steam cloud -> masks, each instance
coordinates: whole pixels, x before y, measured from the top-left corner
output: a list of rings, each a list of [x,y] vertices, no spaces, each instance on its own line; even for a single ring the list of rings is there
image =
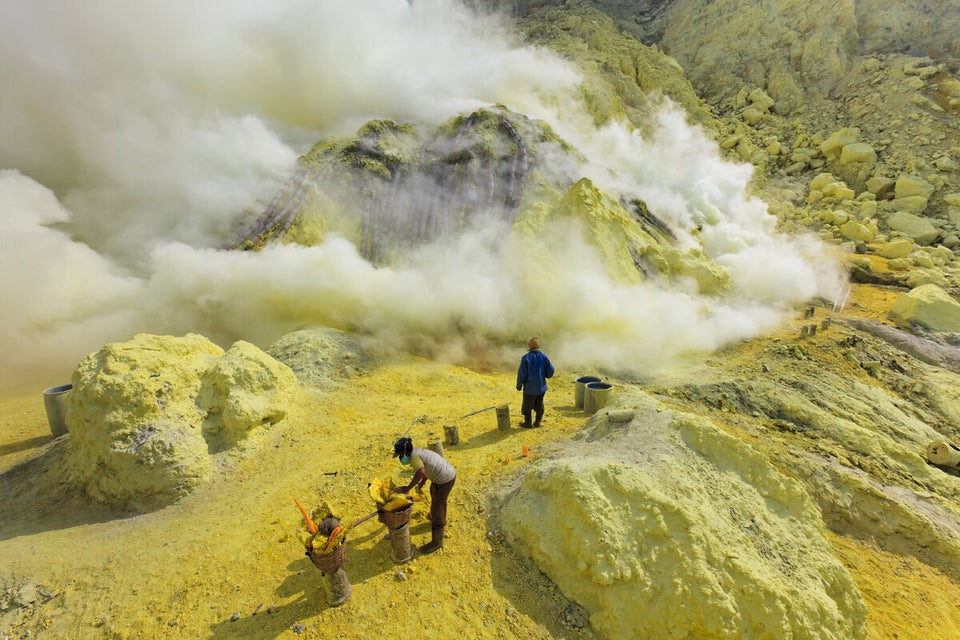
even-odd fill
[[[361,329],[411,344],[425,336],[457,357],[464,335],[489,336],[512,359],[529,335],[538,334],[558,365],[647,369],[664,365],[684,352],[709,350],[775,327],[792,304],[837,291],[838,279],[816,243],[776,235],[763,203],[745,196],[750,168],[723,162],[712,143],[667,105],[654,138],[645,141],[619,125],[593,130],[574,97],[578,76],[566,63],[541,50],[511,46],[498,23],[441,0],[218,2],[92,0],[84,3],[14,0],[0,4],[0,204],[3,220],[0,340],[0,383],[42,376],[68,377],[80,358],[107,342],[126,340],[135,333],[202,333],[224,345],[241,338],[263,345],[306,322]],[[275,246],[258,253],[216,251],[230,222],[242,211],[262,209],[293,169],[297,157],[322,137],[353,132],[370,117],[434,124],[461,112],[495,102],[546,121],[593,159],[590,178],[607,190],[641,197],[676,228],[703,230],[693,243],[733,273],[738,293],[728,301],[707,300],[690,291],[616,285],[604,277],[597,257],[572,234],[555,246],[564,256],[563,286],[525,293],[478,229],[448,246],[422,247],[403,268],[377,269],[361,258],[352,244],[333,236],[320,247]]]

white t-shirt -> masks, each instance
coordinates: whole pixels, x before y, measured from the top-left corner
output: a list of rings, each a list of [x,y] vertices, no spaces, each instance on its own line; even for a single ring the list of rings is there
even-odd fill
[[[435,484],[443,484],[454,480],[456,476],[456,471],[452,464],[440,455],[433,451],[427,449],[413,448],[410,458],[411,467],[416,471],[423,467],[425,474],[428,480]]]

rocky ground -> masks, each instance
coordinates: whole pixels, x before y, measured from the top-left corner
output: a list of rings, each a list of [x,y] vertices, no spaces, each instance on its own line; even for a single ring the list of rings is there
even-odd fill
[[[447,366],[400,356],[353,368],[337,389],[322,391],[303,388],[291,413],[243,452],[220,459],[221,476],[172,506],[137,516],[94,507],[59,484],[57,441],[51,443],[36,388],[4,395],[3,504],[0,547],[6,560],[2,609],[4,633],[10,637],[253,637],[402,636],[411,627],[426,635],[457,627],[478,638],[528,638],[593,637],[586,610],[566,599],[550,579],[505,541],[496,501],[528,465],[556,454],[590,418],[573,405],[575,372],[560,371],[549,395],[545,429],[498,431],[494,411],[459,418],[466,412],[508,401],[516,412],[512,370]],[[817,319],[834,318],[830,329],[800,340],[806,310],[776,335],[739,345],[654,385],[617,380],[617,396],[639,389],[715,418],[715,423],[767,456],[790,475],[803,452],[842,459],[870,470],[891,487],[905,480],[882,460],[871,460],[808,425],[754,415],[744,403],[763,401],[744,392],[745,377],[793,378],[793,385],[824,383],[815,370],[826,369],[880,386],[889,374],[874,378],[838,350],[836,342],[857,333],[850,321],[882,314],[890,295],[869,285],[858,285],[843,315],[816,308]],[[442,552],[394,565],[385,529],[374,520],[359,526],[349,539],[346,569],[354,589],[350,602],[338,608],[327,607],[320,573],[301,552],[302,527],[291,497],[314,505],[327,500],[349,521],[373,509],[365,485],[372,477],[406,477],[388,456],[392,440],[407,429],[420,442],[449,423],[458,423],[463,443],[444,449],[461,474],[453,496],[449,540]],[[829,544],[855,580],[867,606],[869,638],[955,638],[959,588],[951,570],[911,549],[890,550],[890,540],[873,537],[875,522],[836,518]],[[430,527],[421,509],[412,521],[413,544],[426,542]],[[931,467],[928,472],[951,478],[947,471]]]

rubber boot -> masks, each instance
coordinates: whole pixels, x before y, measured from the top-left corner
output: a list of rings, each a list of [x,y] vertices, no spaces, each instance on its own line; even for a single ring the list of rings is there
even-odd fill
[[[526,428],[532,428],[531,417],[531,412],[526,412],[522,415],[524,416],[524,421],[520,425],[521,427]]]
[[[539,428],[543,425],[541,425],[543,414],[544,413],[536,413],[536,418],[533,424],[533,428]]]
[[[431,531],[432,537],[431,542],[424,545],[419,548],[419,551],[424,554],[429,554],[443,547],[444,527],[433,527]]]

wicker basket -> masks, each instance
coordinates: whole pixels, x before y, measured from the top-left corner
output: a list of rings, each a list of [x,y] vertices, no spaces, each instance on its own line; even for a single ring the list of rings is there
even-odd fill
[[[413,503],[401,509],[394,511],[382,511],[382,518],[385,525],[391,530],[397,529],[408,523],[411,519]]]
[[[327,554],[322,554],[315,550],[311,550],[308,554],[314,565],[326,574],[331,574],[337,571],[347,558],[347,545],[345,536],[336,549]]]

